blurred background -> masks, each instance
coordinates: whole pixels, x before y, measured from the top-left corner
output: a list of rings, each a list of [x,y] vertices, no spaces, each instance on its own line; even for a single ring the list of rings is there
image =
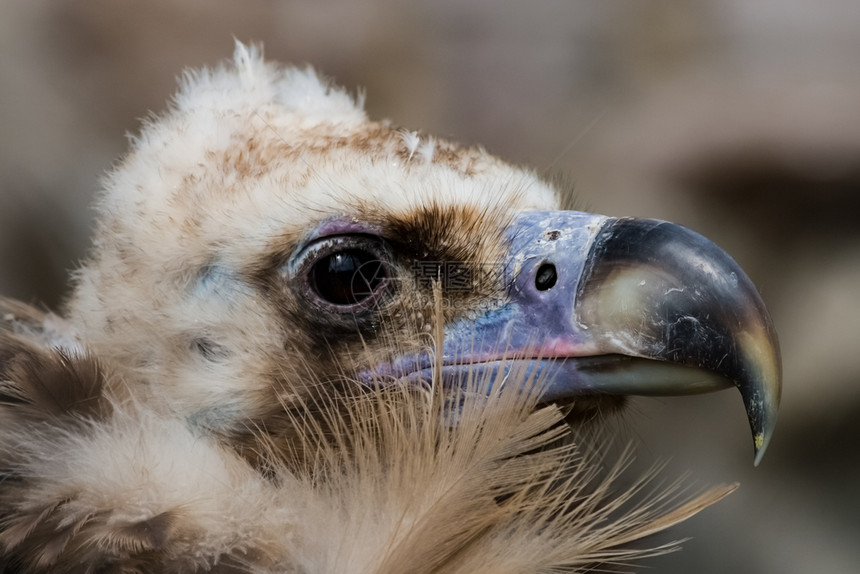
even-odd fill
[[[779,426],[761,467],[753,469],[751,439],[738,393],[679,399],[640,399],[619,426],[638,446],[643,464],[671,456],[671,473],[688,469],[696,485],[740,481],[740,491],[679,528],[671,537],[692,537],[682,551],[646,563],[653,572],[752,573],[860,573],[860,3],[853,0],[675,0],[629,1],[367,0],[272,0],[28,1],[0,0],[0,294],[56,308],[66,293],[66,274],[86,252],[93,211],[90,207],[100,176],[125,149],[125,133],[136,131],[139,118],[162,109],[184,67],[212,64],[231,55],[234,39],[264,42],[267,57],[287,62],[310,63],[348,87],[366,87],[369,115],[466,143],[479,143],[512,162],[526,164],[575,188],[580,207],[612,215],[634,215],[673,220],[704,233],[734,255],[759,287],[780,332],[786,383]]]

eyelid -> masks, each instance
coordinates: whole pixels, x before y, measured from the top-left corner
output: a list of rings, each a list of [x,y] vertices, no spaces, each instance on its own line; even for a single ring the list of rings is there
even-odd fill
[[[331,237],[346,236],[366,236],[377,239],[382,240],[382,228],[353,218],[345,217],[338,217],[321,221],[315,228],[309,232],[295,250],[296,254],[301,253],[313,244],[321,240]]]
[[[290,277],[297,277],[301,272],[304,262],[311,253],[339,240],[342,241],[339,246],[346,248],[353,246],[362,247],[366,245],[362,240],[369,240],[377,245],[381,255],[387,255],[386,260],[391,261],[390,248],[385,240],[380,236],[370,233],[355,233],[320,236],[306,242],[297,249],[287,262],[285,266],[286,274]]]

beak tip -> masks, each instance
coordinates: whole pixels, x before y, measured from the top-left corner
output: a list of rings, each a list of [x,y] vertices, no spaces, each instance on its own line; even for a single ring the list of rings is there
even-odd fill
[[[777,410],[775,405],[768,410],[765,420],[753,429],[754,453],[754,466],[758,467],[769,444],[775,428]]]

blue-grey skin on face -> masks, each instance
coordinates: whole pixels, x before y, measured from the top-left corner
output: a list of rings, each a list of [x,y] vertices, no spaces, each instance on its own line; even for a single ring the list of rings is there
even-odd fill
[[[510,246],[504,266],[509,293],[505,305],[445,327],[442,363],[444,381],[462,381],[464,376],[502,377],[512,369],[520,369],[540,380],[543,401],[565,400],[585,395],[679,395],[709,392],[735,385],[741,392],[754,438],[756,465],[760,461],[773,432],[781,390],[781,362],[775,330],[757,290],[738,264],[713,242],[679,225],[655,220],[607,217],[572,211],[546,212],[533,211],[520,214],[506,232]],[[410,356],[383,368],[402,379],[429,379],[432,368],[429,357]]]

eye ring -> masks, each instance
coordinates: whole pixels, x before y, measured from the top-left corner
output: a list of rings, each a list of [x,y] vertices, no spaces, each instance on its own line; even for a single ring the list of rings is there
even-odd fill
[[[376,237],[361,235],[347,235],[322,238],[306,247],[295,259],[291,266],[295,269],[294,279],[299,282],[299,289],[313,305],[324,310],[345,314],[354,314],[377,306],[382,297],[389,292],[393,284],[392,258],[389,250],[382,240]]]

